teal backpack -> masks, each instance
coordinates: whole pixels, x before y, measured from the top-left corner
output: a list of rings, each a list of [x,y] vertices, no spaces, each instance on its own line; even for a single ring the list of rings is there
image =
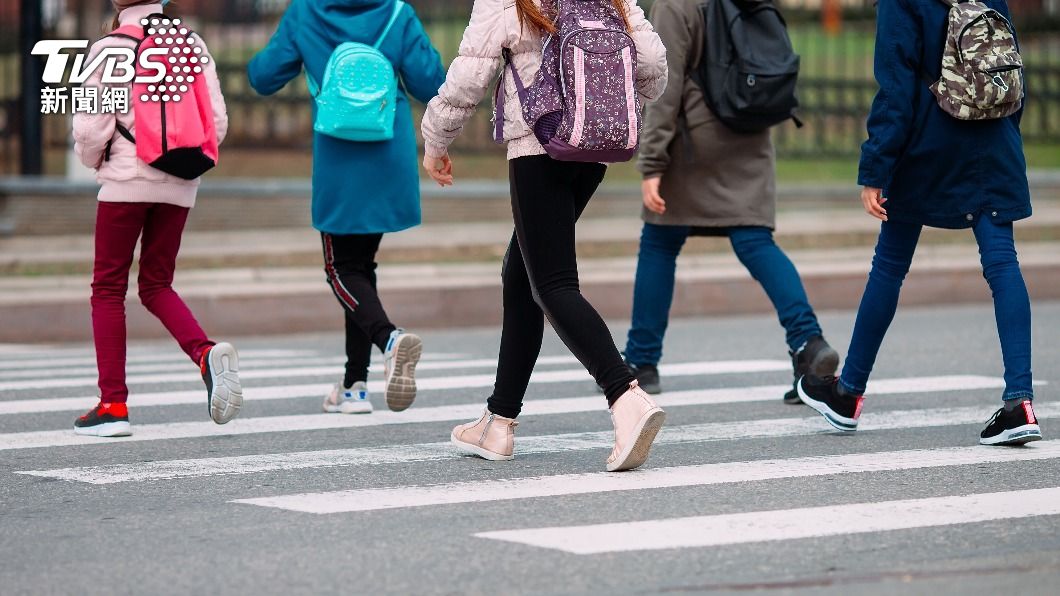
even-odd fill
[[[390,31],[405,4],[398,0],[390,19],[374,46],[356,42],[347,42],[338,46],[329,58],[320,87],[307,71],[308,89],[318,105],[314,126],[316,132],[344,140],[363,142],[387,141],[393,138],[398,80],[393,66],[378,49]]]

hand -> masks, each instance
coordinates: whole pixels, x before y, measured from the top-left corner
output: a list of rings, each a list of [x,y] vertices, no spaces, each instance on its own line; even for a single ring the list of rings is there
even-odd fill
[[[888,221],[887,212],[883,206],[888,200],[882,197],[882,189],[865,186],[862,191],[861,198],[865,211],[872,216],[883,221]]]
[[[661,177],[654,177],[643,180],[642,185],[642,196],[644,205],[648,210],[661,215],[665,213],[666,209],[666,204],[659,192]]]
[[[434,181],[442,187],[453,185],[452,161],[447,153],[435,159],[425,154],[423,162],[423,166]]]

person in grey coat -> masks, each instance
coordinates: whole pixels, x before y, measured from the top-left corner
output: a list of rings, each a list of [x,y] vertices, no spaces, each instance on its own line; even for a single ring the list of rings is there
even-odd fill
[[[703,0],[657,0],[651,11],[651,20],[667,49],[670,82],[661,98],[647,107],[638,166],[643,178],[643,225],[633,303],[632,322],[624,355],[645,390],[657,393],[661,390],[657,371],[674,291],[677,257],[689,235],[727,235],[738,258],[763,288],[773,304],[785,332],[796,380],[805,373],[833,374],[838,365],[838,353],[827,344],[794,265],[774,242],[776,196],[775,177],[775,153],[769,131],[752,134],[734,132],[716,118],[705,102],[703,92],[690,77],[702,56],[704,35]],[[783,398],[788,403],[801,403],[794,389]]]

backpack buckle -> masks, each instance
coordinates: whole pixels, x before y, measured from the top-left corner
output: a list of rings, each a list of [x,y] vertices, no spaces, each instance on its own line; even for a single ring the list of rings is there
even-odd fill
[[[992,82],[1002,90],[1006,92],[1009,91],[1010,87],[1000,75],[1001,74],[995,74],[992,78]]]

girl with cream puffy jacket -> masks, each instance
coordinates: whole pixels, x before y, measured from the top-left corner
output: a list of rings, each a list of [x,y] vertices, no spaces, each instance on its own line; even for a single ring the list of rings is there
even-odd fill
[[[506,75],[503,80],[504,110],[494,117],[503,120],[503,139],[507,142],[512,203],[515,229],[503,267],[503,328],[496,384],[483,415],[478,420],[455,428],[450,439],[459,450],[492,460],[513,459],[515,422],[541,347],[545,318],[605,391],[616,434],[616,443],[606,465],[609,471],[632,469],[643,464],[666,414],[639,387],[619,353],[603,320],[580,292],[575,249],[575,223],[605,175],[605,164],[554,160],[548,156],[524,120],[514,78]],[[555,29],[556,0],[476,0],[460,49],[437,96],[429,104],[421,126],[426,150],[424,165],[431,177],[443,187],[454,182],[448,147],[460,133],[502,68],[504,50],[510,51],[512,64],[524,82],[533,81],[541,64],[543,40]],[[644,100],[655,100],[666,85],[667,67],[664,47],[635,0],[612,0],[614,8],[624,21],[637,49],[636,89]],[[558,0],[563,3],[602,0]]]

